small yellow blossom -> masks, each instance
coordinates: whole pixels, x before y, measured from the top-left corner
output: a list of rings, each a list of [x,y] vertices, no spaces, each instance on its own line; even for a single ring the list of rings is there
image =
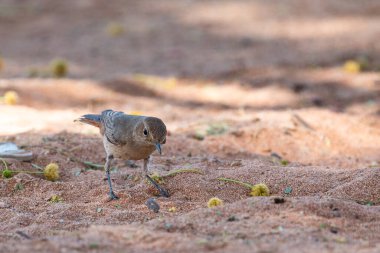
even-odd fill
[[[5,104],[10,105],[14,105],[18,103],[19,97],[17,93],[18,92],[12,91],[9,91],[5,92],[4,96],[4,100]]]
[[[113,37],[116,37],[121,35],[124,34],[125,30],[123,26],[121,24],[114,22],[108,24],[106,30],[107,34]]]
[[[223,200],[220,199],[216,197],[212,197],[214,198],[210,198],[207,204],[208,208],[210,208],[223,205]]]
[[[250,195],[253,196],[269,196],[270,194],[270,192],[268,186],[266,184],[260,183],[255,185],[251,188],[251,192]]]
[[[345,62],[343,67],[344,71],[348,72],[349,73],[359,73],[361,70],[361,66],[359,62],[354,60],[349,60]]]
[[[68,65],[66,61],[58,59],[53,61],[50,66],[51,70],[51,72],[53,76],[58,78],[66,76],[68,72]]]
[[[56,195],[53,195],[49,200],[50,202],[55,203],[62,202],[63,200],[60,196]]]
[[[47,180],[52,181],[56,181],[59,177],[59,166],[55,163],[51,163],[47,165],[44,170],[44,175]]]

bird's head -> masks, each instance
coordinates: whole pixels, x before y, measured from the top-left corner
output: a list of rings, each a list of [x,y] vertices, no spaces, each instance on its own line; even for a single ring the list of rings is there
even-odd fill
[[[152,117],[147,117],[137,129],[139,137],[145,142],[155,146],[158,152],[161,154],[161,145],[166,143],[166,138],[167,132],[166,127],[162,120],[158,118]]]

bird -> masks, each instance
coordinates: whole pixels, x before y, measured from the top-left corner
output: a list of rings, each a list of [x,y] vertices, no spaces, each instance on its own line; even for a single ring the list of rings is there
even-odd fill
[[[116,158],[127,160],[144,160],[143,173],[148,180],[158,189],[161,195],[169,198],[169,193],[152,179],[148,174],[148,166],[151,154],[156,150],[161,156],[162,152],[162,145],[166,143],[166,139],[167,131],[166,126],[162,120],[156,117],[124,114],[125,113],[108,109],[101,112],[101,114],[86,114],[75,120],[84,123],[100,128],[100,134],[101,134],[106,155],[105,170],[109,188],[109,196],[111,201],[119,198],[113,191],[110,175],[111,162]]]

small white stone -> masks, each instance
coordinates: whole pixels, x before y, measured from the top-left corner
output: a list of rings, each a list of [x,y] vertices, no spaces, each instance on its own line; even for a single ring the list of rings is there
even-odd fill
[[[1,201],[0,204],[0,208],[8,208],[11,206],[9,204]]]

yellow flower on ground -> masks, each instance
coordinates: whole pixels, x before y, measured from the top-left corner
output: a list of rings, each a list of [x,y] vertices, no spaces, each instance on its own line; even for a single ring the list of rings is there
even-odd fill
[[[174,78],[167,78],[169,79],[165,79],[163,83],[163,85],[164,89],[169,90],[170,90],[174,89],[177,85],[177,80]]]
[[[55,77],[60,78],[66,76],[68,72],[68,63],[64,60],[59,59],[52,61],[50,65],[52,75]]]
[[[121,35],[124,34],[125,30],[123,26],[119,23],[114,22],[107,24],[106,30],[107,34],[113,37],[116,37]]]
[[[270,195],[270,191],[267,185],[262,183],[254,185],[251,189],[251,196],[268,196]]]
[[[9,91],[5,92],[4,96],[4,100],[5,104],[10,105],[14,105],[18,103],[19,97],[17,93],[18,92],[12,91]]]
[[[214,207],[223,205],[223,200],[220,199],[216,197],[212,197],[214,198],[210,198],[207,204],[208,208],[212,208]]]
[[[348,72],[349,73],[359,73],[361,70],[361,64],[357,61],[353,60],[349,60],[345,62],[343,67],[344,71]]]
[[[172,206],[174,207],[171,207],[167,210],[170,212],[176,212],[177,211],[176,207]]]
[[[50,202],[55,203],[62,202],[63,200],[60,196],[56,195],[53,195],[49,200]]]
[[[59,166],[55,163],[51,163],[47,165],[44,170],[44,175],[47,180],[52,181],[56,181],[59,177]]]

